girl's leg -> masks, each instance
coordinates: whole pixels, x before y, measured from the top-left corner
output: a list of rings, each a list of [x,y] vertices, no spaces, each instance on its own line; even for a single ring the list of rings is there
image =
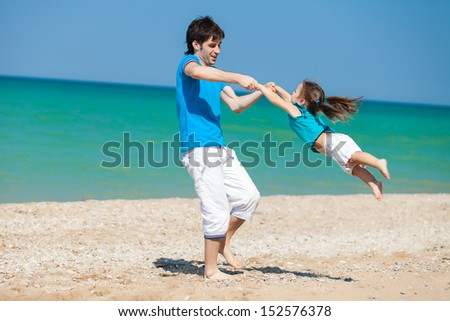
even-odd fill
[[[387,179],[390,180],[390,177],[389,172],[387,167],[387,163],[386,159],[379,159],[370,154],[369,153],[360,151],[361,152],[355,152],[352,156],[349,162],[352,162],[360,164],[367,165],[371,166],[379,170],[382,175]]]
[[[377,200],[381,200],[382,196],[382,189],[383,187],[382,182],[377,181],[370,171],[369,171],[365,168],[358,165],[356,166],[355,166],[353,170],[352,175],[357,177],[359,178],[371,188],[373,192],[375,197]]]

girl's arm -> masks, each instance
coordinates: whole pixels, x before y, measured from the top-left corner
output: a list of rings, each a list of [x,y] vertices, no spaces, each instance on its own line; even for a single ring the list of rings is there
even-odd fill
[[[291,115],[292,117],[296,117],[301,116],[301,114],[300,110],[291,103],[289,98],[289,102],[283,99],[271,90],[260,84],[257,84],[257,87],[271,103],[281,108]]]
[[[276,92],[280,95],[282,99],[290,103],[291,101],[291,94],[290,94],[283,88],[277,85],[275,85]]]

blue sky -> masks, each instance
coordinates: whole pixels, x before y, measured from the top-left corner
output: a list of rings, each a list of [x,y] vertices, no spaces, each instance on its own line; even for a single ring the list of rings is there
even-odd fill
[[[0,0],[0,75],[23,76],[164,86],[175,86],[175,69],[185,50],[185,31],[193,18],[210,14],[226,33],[217,67],[250,75],[262,83],[274,81],[290,91],[304,78],[314,79],[323,85],[328,95],[364,95],[366,99],[387,101],[450,105],[450,0],[390,0],[362,1],[358,0],[274,1],[261,0],[255,1],[220,1],[80,0],[75,1],[63,0]]]

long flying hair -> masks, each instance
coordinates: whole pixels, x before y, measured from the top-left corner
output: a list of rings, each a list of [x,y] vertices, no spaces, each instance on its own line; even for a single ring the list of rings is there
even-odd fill
[[[319,111],[323,113],[328,118],[333,122],[340,121],[346,122],[353,117],[351,115],[358,113],[358,108],[362,103],[362,97],[352,98],[341,96],[332,96],[326,97],[323,89],[316,83],[312,81],[305,81],[303,83],[302,97],[306,100],[306,106],[309,112],[315,115]]]

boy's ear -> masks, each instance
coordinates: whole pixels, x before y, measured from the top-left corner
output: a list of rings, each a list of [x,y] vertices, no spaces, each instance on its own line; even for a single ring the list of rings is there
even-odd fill
[[[195,51],[196,49],[196,51],[200,50],[201,46],[197,41],[198,40],[194,40],[192,43],[192,45]]]

